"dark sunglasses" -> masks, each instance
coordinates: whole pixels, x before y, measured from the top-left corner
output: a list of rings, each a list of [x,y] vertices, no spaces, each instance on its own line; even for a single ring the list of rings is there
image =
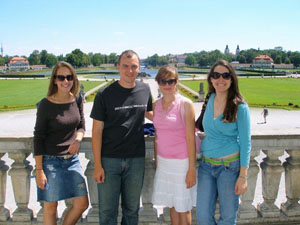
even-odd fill
[[[177,80],[175,79],[171,79],[169,80],[158,80],[158,84],[162,86],[163,86],[167,85],[165,84],[172,85],[176,84]]]
[[[222,73],[222,74],[217,72],[213,72],[211,77],[214,79],[218,79],[222,76],[223,79],[228,80],[231,78],[231,73]]]
[[[72,81],[74,79],[73,75],[65,75],[67,76],[61,75],[54,75],[54,78],[57,79],[62,82],[63,81],[66,79],[68,80],[66,81]]]

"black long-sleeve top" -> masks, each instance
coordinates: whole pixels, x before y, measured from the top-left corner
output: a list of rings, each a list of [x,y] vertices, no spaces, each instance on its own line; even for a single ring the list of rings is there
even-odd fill
[[[76,132],[82,130],[84,133],[85,129],[85,122],[83,110],[83,103],[78,104],[76,101],[69,103],[59,104],[51,102],[46,98],[45,98],[40,101],[38,108],[35,127],[34,132],[34,155],[63,155],[68,154],[68,150],[69,146],[73,143],[76,138]]]

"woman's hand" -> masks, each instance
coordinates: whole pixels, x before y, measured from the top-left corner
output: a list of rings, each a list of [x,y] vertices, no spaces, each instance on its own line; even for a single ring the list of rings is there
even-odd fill
[[[80,146],[80,142],[76,140],[69,146],[68,151],[69,153],[73,155],[78,153]]]
[[[192,167],[188,169],[186,176],[186,187],[189,188],[193,187],[196,183],[196,171],[195,167]]]
[[[36,169],[36,183],[38,187],[39,188],[43,190],[45,190],[46,189],[47,179],[45,175],[43,170],[42,169],[38,169],[37,171]]]
[[[248,184],[246,179],[241,177],[238,177],[238,178],[235,185],[235,194],[238,195],[242,195],[247,190]]]

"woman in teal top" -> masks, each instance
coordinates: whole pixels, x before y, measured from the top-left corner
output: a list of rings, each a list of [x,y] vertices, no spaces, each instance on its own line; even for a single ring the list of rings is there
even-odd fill
[[[209,98],[203,119],[203,126],[206,135],[202,143],[201,149],[202,155],[201,162],[198,171],[197,204],[197,217],[198,225],[213,225],[217,224],[221,225],[235,225],[236,221],[239,202],[239,195],[243,194],[247,188],[247,174],[249,163],[251,147],[250,120],[250,112],[247,104],[239,91],[237,76],[231,65],[226,60],[220,60],[212,66],[207,78],[210,97]],[[217,223],[214,217],[217,199],[219,199],[220,207],[220,217]]]

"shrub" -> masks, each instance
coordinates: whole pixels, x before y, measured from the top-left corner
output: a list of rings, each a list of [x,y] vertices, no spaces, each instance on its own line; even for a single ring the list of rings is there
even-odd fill
[[[299,108],[299,105],[295,104],[297,105],[294,105],[294,108]]]
[[[290,106],[295,105],[291,102],[289,102],[288,105]]]

